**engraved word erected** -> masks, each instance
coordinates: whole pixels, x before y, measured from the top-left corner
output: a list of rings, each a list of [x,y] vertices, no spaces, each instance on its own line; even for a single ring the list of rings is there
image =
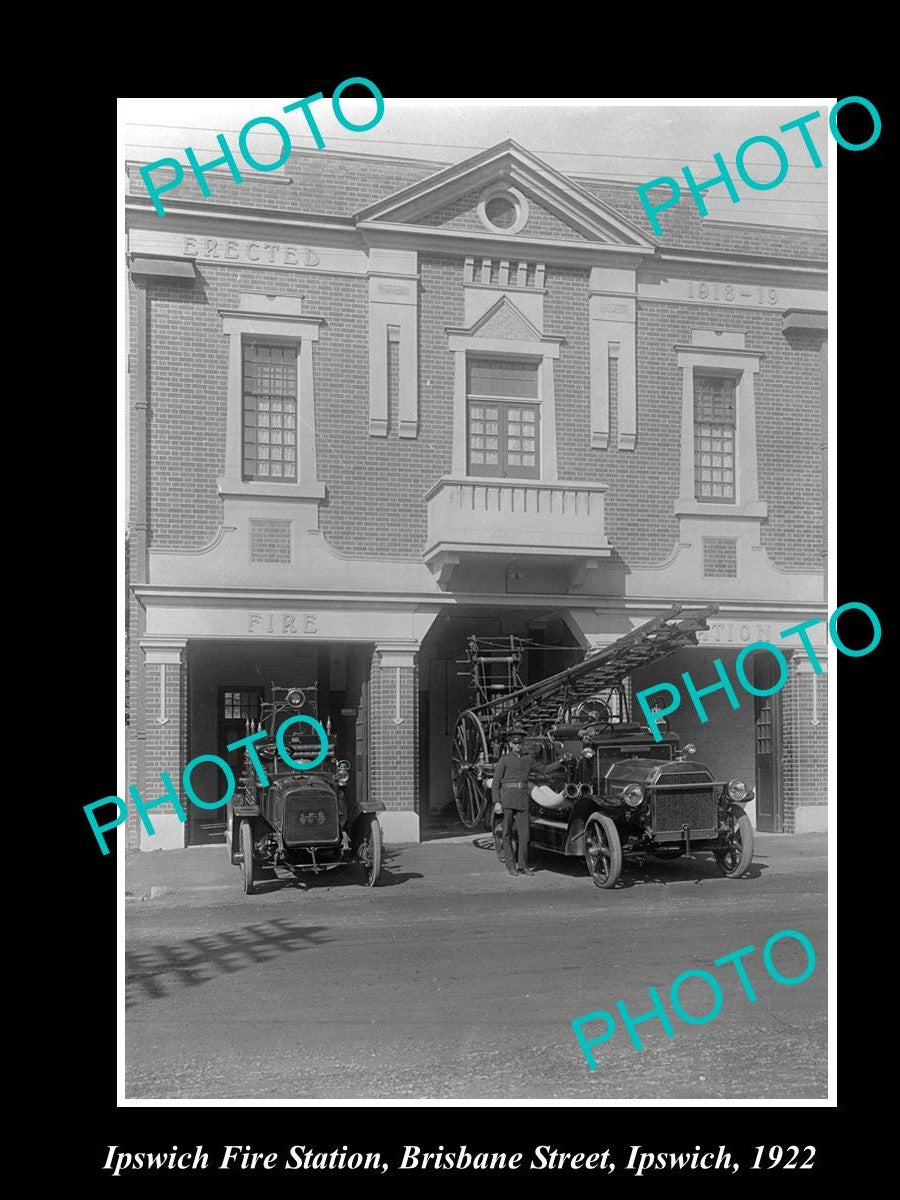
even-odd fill
[[[207,260],[213,260],[301,267],[314,267],[319,265],[321,260],[316,251],[307,247],[268,242],[185,236],[183,249],[186,256]]]

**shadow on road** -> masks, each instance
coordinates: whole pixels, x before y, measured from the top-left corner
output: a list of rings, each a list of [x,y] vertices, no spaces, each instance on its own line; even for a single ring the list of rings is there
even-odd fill
[[[320,944],[325,940],[323,926],[296,927],[286,920],[276,918],[261,923],[243,926],[235,930],[193,938],[179,945],[156,944],[142,949],[127,950],[125,963],[126,1009],[146,1000],[166,997],[183,988],[195,987],[223,974],[233,974],[254,965],[266,962],[280,954],[291,953]]]

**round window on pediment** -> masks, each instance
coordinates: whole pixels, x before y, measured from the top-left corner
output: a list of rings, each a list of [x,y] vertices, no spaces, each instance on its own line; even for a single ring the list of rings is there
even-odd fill
[[[478,206],[478,215],[482,223],[489,232],[508,235],[518,233],[524,226],[528,217],[528,204],[524,196],[516,189],[505,187],[497,187],[485,192]]]

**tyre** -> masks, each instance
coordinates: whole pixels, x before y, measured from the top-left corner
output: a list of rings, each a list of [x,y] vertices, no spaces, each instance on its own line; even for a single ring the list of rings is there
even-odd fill
[[[249,821],[243,820],[240,827],[240,838],[242,854],[242,874],[244,894],[249,895],[255,894],[256,876],[253,854],[253,845],[252,826]]]
[[[619,878],[622,867],[622,851],[620,838],[614,823],[605,815],[595,812],[590,815],[585,823],[584,840],[584,854],[586,863],[594,884],[600,888],[608,889],[614,887]]]
[[[739,878],[746,872],[752,862],[754,847],[753,827],[749,817],[742,811],[732,808],[730,812],[731,820],[731,828],[727,838],[728,844],[726,848],[713,851],[716,863],[722,874],[728,878]]]
[[[233,866],[236,862],[235,849],[233,843],[233,814],[230,802],[226,808],[226,822],[225,841],[228,860]]]
[[[366,814],[360,819],[363,824],[362,835],[358,851],[360,861],[364,869],[364,881],[366,886],[371,887],[376,886],[381,871],[382,859],[382,835],[379,821],[375,814]]]

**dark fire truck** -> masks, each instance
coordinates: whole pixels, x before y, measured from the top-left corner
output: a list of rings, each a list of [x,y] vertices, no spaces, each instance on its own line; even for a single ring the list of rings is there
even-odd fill
[[[247,734],[265,732],[253,745],[269,784],[261,783],[249,751],[245,749],[243,770],[227,813],[226,845],[232,863],[241,866],[244,892],[251,895],[260,881],[277,877],[276,868],[281,867],[296,872],[320,872],[355,863],[365,884],[372,887],[378,882],[382,857],[382,835],[377,813],[384,805],[356,795],[350,785],[350,761],[337,758],[329,724],[323,728],[324,744],[314,726],[290,720],[302,714],[318,720],[318,686],[314,683],[300,687],[271,687],[271,700],[262,704],[260,721],[247,723]],[[278,747],[279,729],[288,723],[280,738],[285,754],[296,763],[316,764],[302,771],[286,762]]]
[[[534,846],[567,856],[582,855],[594,883],[601,888],[614,888],[626,858],[673,858],[699,851],[710,852],[724,875],[733,879],[745,874],[753,858],[753,828],[743,806],[753,799],[754,790],[739,778],[719,780],[708,766],[691,758],[696,747],[681,742],[661,719],[662,740],[657,741],[648,727],[631,719],[624,682],[634,669],[660,660],[682,646],[697,644],[697,635],[718,607],[689,610],[675,605],[667,614],[657,617],[605,648],[587,653],[582,662],[528,686],[524,686],[518,671],[526,644],[521,638],[470,638],[466,646],[475,704],[458,716],[453,745],[453,789],[461,822],[470,829],[483,820],[492,829],[497,853],[502,854],[499,807],[490,803],[490,784],[496,762],[503,751],[507,729],[520,724],[527,732],[523,748],[537,760],[530,782],[529,835]]]

